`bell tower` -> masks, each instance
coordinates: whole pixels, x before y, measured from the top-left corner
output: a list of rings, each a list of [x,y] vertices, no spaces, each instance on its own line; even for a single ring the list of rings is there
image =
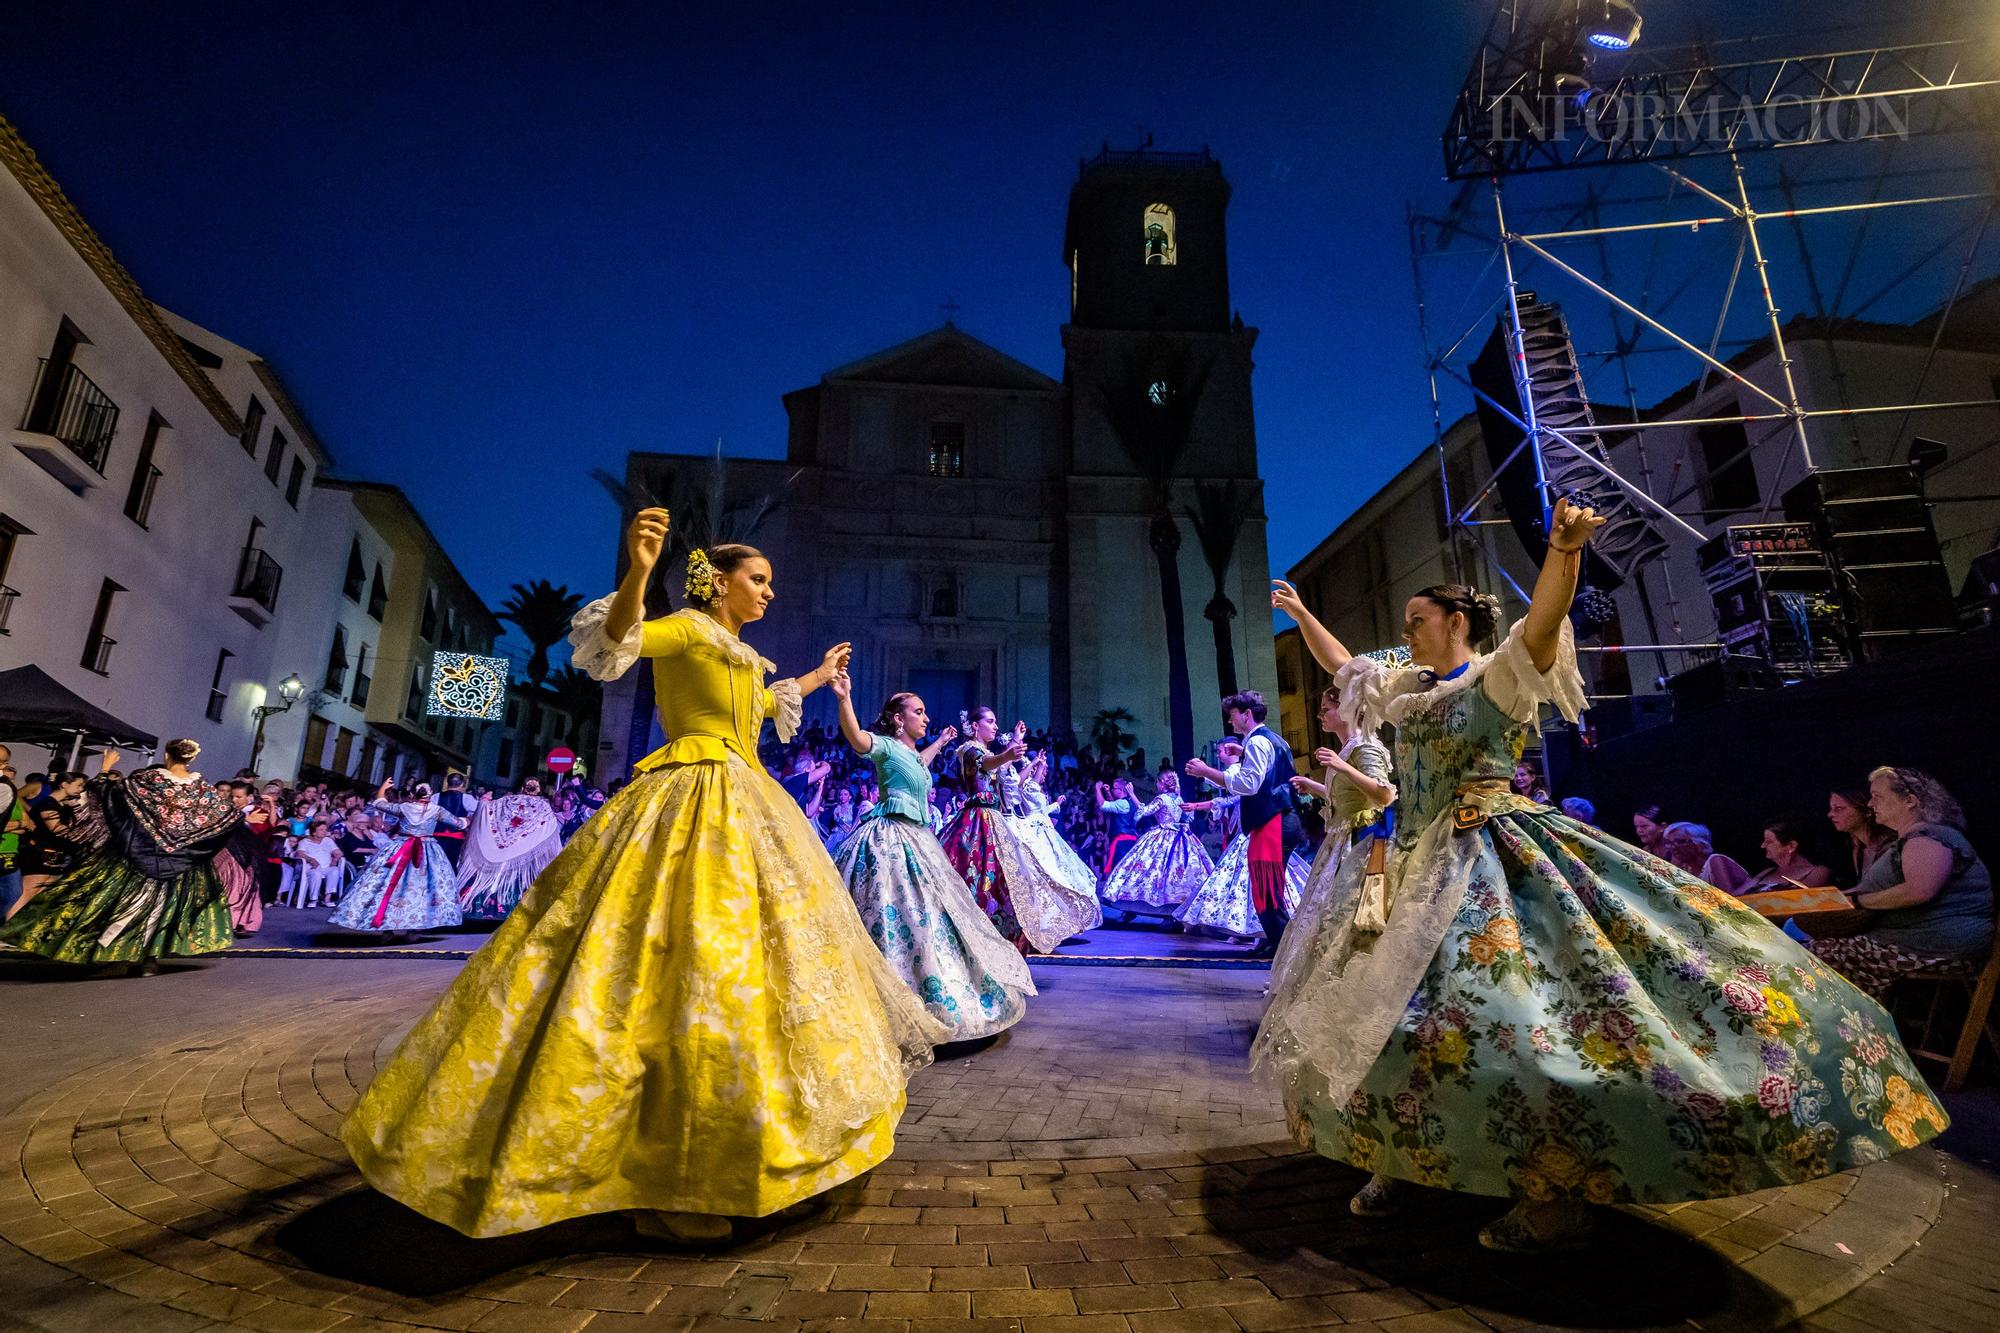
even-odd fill
[[[1056,558],[1070,635],[1054,644],[1058,720],[1081,725],[1101,709],[1126,707],[1150,761],[1164,754],[1184,763],[1191,717],[1206,735],[1223,689],[1248,685],[1277,699],[1269,615],[1268,563],[1251,394],[1252,351],[1258,332],[1244,325],[1230,304],[1225,221],[1232,189],[1211,151],[1155,151],[1149,142],[1133,151],[1109,148],[1081,163],[1069,196],[1062,254],[1069,275],[1070,317],[1062,329],[1069,424],[1064,517]],[[1204,514],[1206,543],[1188,515]]]
[[[1231,189],[1206,146],[1198,152],[1118,151],[1106,147],[1097,158],[1082,162],[1069,199],[1063,257],[1071,272],[1072,327],[1131,331],[1218,332],[1227,329],[1230,317],[1225,219]]]

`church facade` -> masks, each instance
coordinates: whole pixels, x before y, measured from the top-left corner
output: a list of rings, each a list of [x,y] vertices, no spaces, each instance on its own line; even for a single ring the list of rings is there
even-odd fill
[[[777,599],[749,637],[785,676],[812,667],[827,644],[853,641],[857,709],[865,720],[892,690],[917,690],[939,727],[973,706],[1086,739],[1098,711],[1122,708],[1151,765],[1171,749],[1167,605],[1178,606],[1197,743],[1217,736],[1224,673],[1276,700],[1264,518],[1250,397],[1252,330],[1229,308],[1224,217],[1229,191],[1218,162],[1202,153],[1109,152],[1080,165],[1063,240],[1072,296],[1060,382],[949,324],[841,368],[783,397],[790,424],[785,459],[731,459],[723,466],[727,535],[751,541],[772,558]],[[616,775],[655,743],[630,678],[608,696],[597,771]],[[630,454],[626,479],[635,504],[704,488],[714,462],[681,454]],[[808,699],[807,718],[832,719],[835,701],[826,693]],[[1177,589],[1162,597],[1162,557],[1156,544]]]

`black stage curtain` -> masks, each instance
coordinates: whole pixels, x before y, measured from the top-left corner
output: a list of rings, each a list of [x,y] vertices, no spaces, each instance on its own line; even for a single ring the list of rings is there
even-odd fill
[[[1618,737],[1571,756],[1574,767],[1558,784],[1560,795],[1583,794],[1597,802],[1600,823],[1619,837],[1631,838],[1630,812],[1640,804],[1659,803],[1669,819],[1698,821],[1714,830],[1717,846],[1753,870],[1764,864],[1757,850],[1764,823],[1790,814],[1804,817],[1822,832],[1821,855],[1834,845],[1825,825],[1826,794],[1835,785],[1860,785],[1870,769],[1885,764],[1923,769],[1937,777],[1966,809],[1971,840],[1992,864],[2000,841],[2000,626],[1975,630],[1817,680],[1778,689],[1743,693],[1655,728]]]

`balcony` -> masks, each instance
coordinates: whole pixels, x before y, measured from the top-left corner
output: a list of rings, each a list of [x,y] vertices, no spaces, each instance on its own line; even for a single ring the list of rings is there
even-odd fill
[[[0,584],[0,635],[5,635],[9,633],[8,622],[12,608],[19,595],[18,590]]]
[[[12,440],[15,446],[67,488],[80,495],[103,480],[103,469],[120,410],[75,364],[61,366],[56,383],[49,385],[50,363],[46,357],[40,361],[28,408]]]
[[[262,629],[273,617],[283,570],[268,554],[254,547],[245,548],[231,596],[228,603],[230,609],[254,626]]]
[[[87,669],[101,675],[108,675],[110,660],[117,641],[100,634],[90,641],[81,664]]]

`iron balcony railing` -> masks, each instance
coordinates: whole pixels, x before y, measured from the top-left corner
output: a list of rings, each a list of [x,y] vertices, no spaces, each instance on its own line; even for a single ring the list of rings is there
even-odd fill
[[[252,600],[268,612],[274,612],[283,570],[268,553],[250,546],[244,551],[233,593],[237,597]]]
[[[12,607],[19,596],[18,590],[4,585],[0,585],[0,636],[9,633],[8,622]]]
[[[108,675],[109,662],[117,641],[101,634],[90,643],[83,662],[85,668],[102,675]]]
[[[49,359],[40,359],[34,386],[20,429],[27,433],[50,435],[60,440],[95,471],[102,473],[120,410],[98,386],[73,363],[63,367],[53,388],[46,383],[50,368]]]

